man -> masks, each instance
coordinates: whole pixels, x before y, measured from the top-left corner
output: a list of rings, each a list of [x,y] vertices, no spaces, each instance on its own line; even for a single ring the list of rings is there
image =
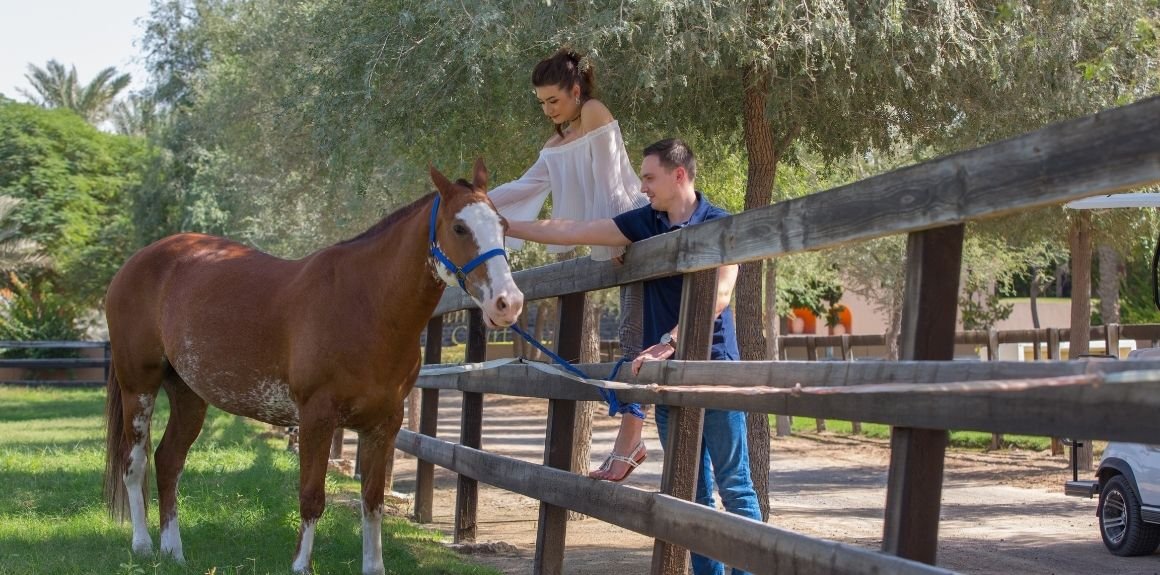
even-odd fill
[[[546,220],[530,222],[509,222],[508,236],[546,244],[623,246],[684,227],[728,215],[725,211],[711,203],[695,190],[696,161],[688,145],[677,139],[666,139],[645,148],[641,166],[642,191],[648,196],[651,204],[608,219],[586,221]],[[707,409],[705,413],[702,441],[702,460],[696,499],[702,504],[714,507],[713,488],[715,483],[725,507],[730,512],[761,521],[761,515],[750,474],[744,412]],[[643,362],[668,359],[674,355],[679,334],[678,320],[683,279],[678,276],[645,281],[643,340],[645,348],[632,364],[633,374],[638,373]],[[729,304],[737,273],[737,265],[719,267],[715,322],[712,341],[711,359],[737,361],[739,357],[733,316]],[[720,562],[693,553],[692,562],[694,575],[721,575],[725,570]],[[662,444],[667,442],[669,408],[657,405],[656,418]],[[635,440],[621,441],[617,443],[635,444]],[[741,575],[742,571],[733,569],[734,575]]]

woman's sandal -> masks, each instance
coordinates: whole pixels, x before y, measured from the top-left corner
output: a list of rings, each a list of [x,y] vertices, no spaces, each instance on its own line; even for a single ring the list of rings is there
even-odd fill
[[[589,476],[593,478],[615,482],[619,482],[623,481],[642,463],[648,458],[645,449],[643,441],[639,441],[628,456],[619,455],[615,453],[610,454],[596,471],[591,472]],[[595,473],[611,471],[612,464],[618,461],[628,465],[624,474],[618,478],[604,477],[594,477]]]

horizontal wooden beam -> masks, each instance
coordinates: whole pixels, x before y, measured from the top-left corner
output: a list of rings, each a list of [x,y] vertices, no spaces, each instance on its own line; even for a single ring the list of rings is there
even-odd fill
[[[667,365],[650,365],[639,380],[656,382],[648,385],[611,384],[622,400],[653,404],[740,410],[829,419],[844,419],[916,428],[968,430],[1048,436],[1077,437],[1149,443],[1160,433],[1160,362],[901,362],[897,364],[870,362],[671,362]],[[422,376],[418,385],[482,393],[583,400],[600,400],[595,387],[514,363],[491,371],[472,371],[460,375]],[[830,385],[800,387],[784,376],[794,368],[830,369]],[[993,377],[1001,372],[1021,374],[1011,380]],[[736,386],[722,386],[721,382],[747,382]],[[955,383],[908,383],[912,381],[939,381]]]
[[[632,282],[805,251],[816,250],[1042,207],[1095,195],[1131,190],[1160,182],[1160,96],[1136,103],[1046,127],[1019,137],[907,167],[824,192],[819,192],[658,236],[632,245],[622,266],[580,259],[517,273],[515,277],[527,301],[601,289]],[[446,290],[435,314],[441,314],[475,306],[461,290]]]
[[[35,349],[78,349],[101,348],[108,346],[108,342],[104,341],[0,341],[0,349],[22,348]]]
[[[105,368],[109,363],[109,359],[77,358],[64,358],[52,359],[31,358],[27,359],[0,359],[0,368],[50,369]]]
[[[650,537],[658,538],[756,573],[777,573],[781,575],[801,575],[817,573],[852,574],[950,574],[946,570],[848,545],[809,537],[694,503],[609,482],[595,480],[568,472],[468,448],[401,429],[395,447],[420,459],[494,486],[575,511]]]

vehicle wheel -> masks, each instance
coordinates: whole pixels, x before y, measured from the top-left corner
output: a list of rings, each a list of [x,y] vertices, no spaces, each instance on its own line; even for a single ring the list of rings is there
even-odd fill
[[[1134,556],[1151,554],[1160,543],[1160,526],[1144,523],[1141,518],[1140,501],[1129,481],[1123,475],[1116,475],[1108,480],[1100,492],[1099,521],[1103,542],[1110,552],[1119,556]]]

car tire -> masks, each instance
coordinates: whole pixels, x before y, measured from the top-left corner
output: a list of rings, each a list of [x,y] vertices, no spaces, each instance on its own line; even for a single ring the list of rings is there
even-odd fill
[[[1140,500],[1130,482],[1123,475],[1117,475],[1108,479],[1101,490],[1098,516],[1101,535],[1105,545],[1110,552],[1118,556],[1131,556],[1152,554],[1160,543],[1160,526],[1142,522]]]

